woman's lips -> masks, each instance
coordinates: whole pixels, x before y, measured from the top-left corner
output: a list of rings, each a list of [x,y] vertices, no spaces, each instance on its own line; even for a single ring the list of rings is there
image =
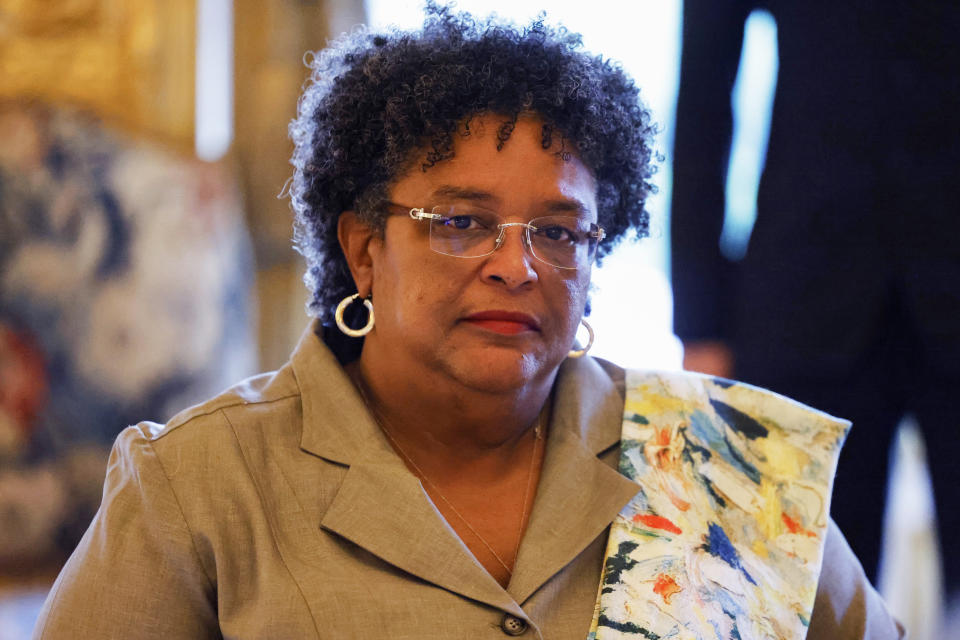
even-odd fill
[[[530,331],[539,331],[539,325],[533,317],[523,313],[502,311],[485,311],[469,315],[462,320],[477,327],[497,333],[508,335],[514,335]]]

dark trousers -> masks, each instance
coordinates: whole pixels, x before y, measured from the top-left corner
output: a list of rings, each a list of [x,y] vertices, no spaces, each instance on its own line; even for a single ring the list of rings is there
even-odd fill
[[[852,420],[853,426],[841,454],[834,486],[831,513],[863,565],[868,577],[876,583],[878,562],[881,550],[884,512],[891,445],[897,427],[905,415],[913,414],[925,440],[937,514],[939,540],[943,554],[945,582],[949,593],[960,593],[960,544],[956,541],[960,526],[960,377],[931,365],[911,321],[897,304],[893,304],[870,349],[847,375],[825,379],[774,371],[738,371],[737,376],[747,382],[766,387],[839,417]]]

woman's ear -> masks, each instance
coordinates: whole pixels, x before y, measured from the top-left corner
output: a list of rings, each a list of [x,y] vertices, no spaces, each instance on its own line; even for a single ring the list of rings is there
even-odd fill
[[[373,284],[373,257],[370,246],[377,238],[374,230],[360,219],[353,210],[342,212],[338,220],[338,240],[361,298],[365,298],[370,294]]]

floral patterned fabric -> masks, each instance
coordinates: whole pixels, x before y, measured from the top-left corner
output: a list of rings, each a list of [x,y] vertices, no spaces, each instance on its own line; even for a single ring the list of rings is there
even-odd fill
[[[23,103],[0,103],[0,296],[0,514],[0,566],[25,563],[71,551],[99,503],[107,453],[117,433],[127,425],[145,419],[164,420],[184,406],[211,395],[254,370],[254,341],[251,334],[250,292],[252,263],[237,189],[224,167],[200,162],[109,130],[96,120],[68,110]]]
[[[850,423],[813,410],[774,393],[743,384],[704,376],[628,372],[619,471],[638,482],[639,493],[615,520],[611,528],[596,611],[589,639],[786,639],[805,638],[815,597],[829,517],[829,501],[837,456]]]

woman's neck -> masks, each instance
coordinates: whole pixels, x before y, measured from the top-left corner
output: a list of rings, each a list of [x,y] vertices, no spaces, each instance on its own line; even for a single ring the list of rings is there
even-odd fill
[[[546,410],[554,376],[547,380],[507,392],[493,393],[468,388],[448,379],[432,380],[428,373],[412,371],[403,376],[391,375],[389,367],[376,367],[362,357],[347,366],[347,370],[360,390],[371,411],[397,447],[397,445],[429,474],[431,470],[439,476],[464,473],[496,475],[518,463],[527,449],[524,436],[539,424],[545,429],[549,417]]]

